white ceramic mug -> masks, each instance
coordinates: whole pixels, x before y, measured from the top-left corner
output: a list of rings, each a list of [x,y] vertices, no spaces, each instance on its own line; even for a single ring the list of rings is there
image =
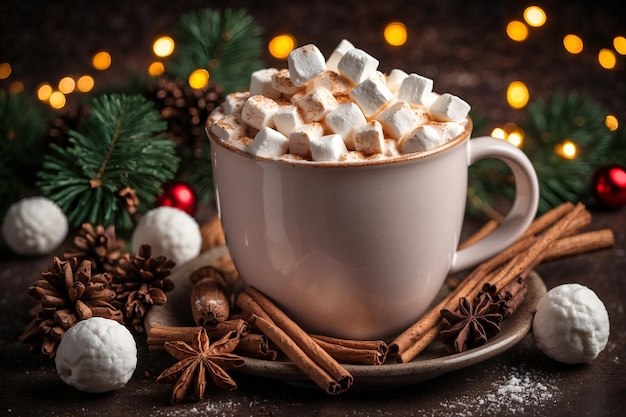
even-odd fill
[[[442,146],[422,153],[405,155],[392,159],[344,164],[280,161],[254,157],[208,134],[211,139],[213,170],[217,207],[223,226],[228,249],[244,282],[257,288],[271,298],[308,331],[339,337],[361,339],[388,338],[394,336],[417,320],[427,309],[436,296],[448,274],[470,267],[496,254],[519,237],[535,217],[540,189],[533,166],[523,152],[505,141],[488,137],[470,139],[472,124],[470,120],[464,133]],[[516,195],[512,207],[500,227],[485,239],[462,250],[457,250],[466,206],[468,166],[482,158],[496,158],[505,162],[515,174]]]

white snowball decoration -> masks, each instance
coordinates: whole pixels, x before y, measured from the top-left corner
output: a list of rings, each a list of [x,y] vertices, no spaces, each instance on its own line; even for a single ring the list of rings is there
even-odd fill
[[[2,234],[9,248],[17,254],[26,255],[42,255],[50,253],[62,243],[68,232],[68,221],[66,216],[53,201],[45,197],[37,196],[22,199],[10,206],[2,222]]]
[[[176,262],[176,268],[199,255],[201,249],[202,239],[199,225],[195,219],[183,211],[174,207],[162,206],[153,209],[147,212],[134,229],[131,243],[133,252],[137,253],[142,244],[150,244],[152,256],[164,256]]]
[[[573,364],[589,362],[597,357],[600,352],[605,348],[609,338],[610,326],[608,313],[603,303],[598,297],[594,291],[583,285],[573,283],[560,285],[552,289],[539,300],[533,322],[533,336],[538,347],[551,358],[564,363]]]

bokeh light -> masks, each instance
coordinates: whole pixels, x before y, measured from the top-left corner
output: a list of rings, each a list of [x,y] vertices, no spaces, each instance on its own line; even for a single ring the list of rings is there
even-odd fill
[[[578,151],[576,144],[571,141],[567,139],[561,143],[557,145],[555,150],[557,154],[558,154],[564,158],[569,159],[573,159],[577,157]]]
[[[24,91],[24,85],[22,81],[17,80],[17,81],[12,82],[9,86],[9,92],[13,94],[15,94],[20,93]]]
[[[88,75],[82,75],[77,81],[77,87],[79,91],[84,93],[92,90],[95,84],[94,78]]]
[[[109,53],[105,51],[102,51],[95,54],[92,60],[92,64],[95,69],[101,70],[105,70],[109,68],[112,62],[111,57]]]
[[[567,52],[574,54],[578,54],[582,52],[584,47],[583,40],[578,36],[574,34],[567,34],[563,39],[563,44]]]
[[[518,21],[512,21],[507,24],[506,30],[507,34],[512,40],[520,42],[526,40],[528,36],[528,29],[526,25],[522,22]]]
[[[546,15],[543,9],[537,6],[528,6],[524,11],[523,15],[525,20],[530,26],[535,27],[539,27],[545,24],[546,20]]]
[[[623,36],[616,36],[613,40],[613,45],[615,50],[621,55],[626,55],[626,38]]]
[[[0,63],[0,79],[8,79],[12,71],[12,68],[10,64],[5,62],[6,63]]]
[[[392,22],[387,25],[384,30],[384,37],[387,43],[393,46],[400,46],[406,43],[407,39],[407,28],[403,23],[399,22]]]
[[[37,92],[37,96],[40,101],[48,101],[53,91],[51,85],[47,83],[43,83],[38,87]]]
[[[64,94],[59,91],[53,91],[49,98],[49,105],[55,109],[60,109],[64,107],[66,103],[66,98]]]
[[[288,34],[282,34],[276,36],[271,39],[268,45],[268,50],[272,56],[278,59],[286,59],[291,51],[295,48],[296,44],[296,39],[292,35]]]
[[[526,85],[521,81],[514,81],[509,84],[507,91],[507,101],[510,106],[515,109],[520,109],[526,106],[528,102],[530,97],[528,89]]]
[[[510,133],[509,132],[507,139],[508,142],[517,147],[520,148],[522,147],[524,137],[522,132],[520,131],[514,131]]]
[[[165,71],[165,68],[163,63],[157,61],[150,64],[149,69],[148,67],[148,72],[150,76],[158,76],[162,75]]]
[[[611,69],[615,68],[616,64],[616,57],[614,52],[608,49],[604,48],[599,51],[598,56],[598,61],[603,68],[607,69]]]
[[[66,76],[68,77],[64,77],[59,81],[58,86],[58,90],[62,93],[67,95],[68,94],[72,93],[76,87],[76,83],[72,77]]]
[[[208,71],[205,69],[196,69],[191,73],[189,77],[188,82],[191,87],[195,89],[201,89],[207,87],[208,83],[210,77]]]
[[[605,120],[605,124],[610,131],[616,131],[619,127],[619,122],[616,116],[611,114],[610,114],[606,116]]]
[[[172,54],[175,48],[175,42],[171,37],[167,36],[162,36],[156,40],[153,44],[153,51],[156,56],[161,57],[166,57]]]
[[[507,136],[507,134],[504,129],[497,127],[492,130],[491,135],[492,137],[505,140]]]

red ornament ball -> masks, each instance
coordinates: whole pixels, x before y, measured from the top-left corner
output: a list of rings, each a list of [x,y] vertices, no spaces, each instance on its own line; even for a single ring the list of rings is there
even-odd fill
[[[157,207],[166,206],[177,208],[185,212],[191,216],[195,216],[198,204],[197,199],[197,195],[191,186],[183,181],[173,180],[167,182],[162,185],[162,194],[157,197],[156,202]]]
[[[611,165],[599,169],[595,174],[593,178],[593,192],[597,200],[605,207],[611,209],[615,209],[626,206],[626,168],[619,165]]]

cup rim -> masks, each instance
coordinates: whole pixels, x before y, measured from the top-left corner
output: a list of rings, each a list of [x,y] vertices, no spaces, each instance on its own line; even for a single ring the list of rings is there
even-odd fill
[[[379,166],[394,165],[427,158],[444,152],[451,148],[455,147],[469,139],[473,128],[473,122],[469,114],[466,118],[465,130],[460,134],[443,144],[425,151],[421,152],[400,155],[394,157],[376,158],[361,160],[334,162],[323,162],[300,159],[290,159],[273,157],[255,156],[212,134],[210,130],[211,122],[209,117],[205,124],[205,131],[210,141],[215,144],[225,149],[233,152],[241,156],[257,162],[263,162],[283,166],[323,168],[370,167]]]

